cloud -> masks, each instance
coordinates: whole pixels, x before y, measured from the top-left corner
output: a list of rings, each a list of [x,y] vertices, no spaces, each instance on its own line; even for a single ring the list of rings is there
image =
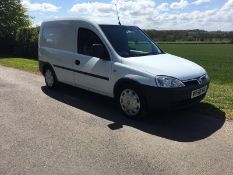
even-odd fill
[[[119,0],[118,8],[122,24],[129,25],[136,25],[142,28],[153,29],[193,29],[216,30],[233,30],[233,0],[229,0],[221,7],[213,9],[209,9],[205,11],[197,11],[183,12],[181,9],[178,14],[173,10],[168,10],[171,8],[176,9],[180,9],[184,8],[188,5],[188,1],[182,0],[181,1],[169,4],[167,3],[163,3],[156,5],[155,0]],[[116,15],[115,6],[113,1],[109,3],[98,2],[80,3],[74,4],[70,10],[70,14],[74,14],[79,16],[88,18],[96,21],[99,23],[103,23],[116,24],[118,23]]]
[[[168,11],[169,9],[169,4],[167,3],[161,3],[157,8],[158,10],[163,11]]]
[[[222,10],[231,10],[232,12],[233,6],[233,0],[228,0],[224,5],[222,8]]]
[[[143,17],[147,18],[145,17],[152,15],[157,12],[155,2],[152,0],[130,0],[126,1],[122,0],[119,0],[117,5],[118,9],[120,12],[120,16],[123,20],[128,22],[132,21],[134,22],[139,20],[139,18]],[[115,5],[116,1],[114,0],[110,3],[92,2],[82,3],[78,3],[72,6],[70,10],[70,12],[80,13],[90,18],[95,19],[99,17],[108,17],[114,19],[116,19],[116,10]],[[133,16],[138,18],[132,18]]]
[[[97,2],[90,3],[88,2],[86,3],[82,3],[73,5],[73,7],[69,10],[72,12],[87,13],[94,12],[109,13],[114,11],[112,4]]]
[[[53,4],[49,3],[31,3],[30,0],[22,0],[21,2],[24,7],[29,11],[34,11],[49,12],[55,12],[59,11],[60,7],[57,6]]]
[[[126,1],[122,0],[119,0],[118,3],[118,9],[122,12],[129,15],[129,14],[138,15],[148,13],[155,9],[155,2],[151,0],[130,0]],[[97,14],[94,15],[100,15],[99,13],[106,14],[112,13],[113,15],[116,11],[115,6],[116,1],[114,0],[110,3],[93,2],[81,3],[75,4],[70,10],[70,12],[84,13],[88,13],[92,12],[93,13],[97,13]],[[148,11],[143,10],[141,9],[145,9]]]
[[[206,3],[211,2],[211,0],[196,0],[191,4],[200,5]]]
[[[181,0],[178,2],[174,2],[169,6],[173,9],[183,9],[189,5],[189,2],[186,0]]]

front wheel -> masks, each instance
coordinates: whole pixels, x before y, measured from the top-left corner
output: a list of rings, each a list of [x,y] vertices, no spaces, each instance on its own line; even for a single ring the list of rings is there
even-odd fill
[[[135,86],[128,85],[124,85],[126,86],[121,87],[118,94],[118,98],[117,98],[121,111],[128,117],[134,119],[141,118],[145,116],[147,112],[147,107],[145,99],[140,89]]]

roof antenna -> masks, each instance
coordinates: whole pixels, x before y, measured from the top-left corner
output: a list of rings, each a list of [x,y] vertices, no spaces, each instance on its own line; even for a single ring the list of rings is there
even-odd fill
[[[118,24],[121,25],[120,17],[119,17],[118,4],[119,0],[117,0],[115,4],[117,16],[118,18]]]

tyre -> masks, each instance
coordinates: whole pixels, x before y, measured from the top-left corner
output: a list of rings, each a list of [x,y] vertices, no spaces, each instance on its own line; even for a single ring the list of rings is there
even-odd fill
[[[45,68],[44,75],[46,86],[51,89],[55,88],[57,84],[57,80],[54,72],[52,68],[48,67],[49,68]]]
[[[146,101],[143,94],[139,88],[135,86],[129,85],[124,85],[118,90],[117,101],[120,109],[126,117],[128,117],[132,119],[136,119],[144,117],[147,113],[147,108]]]

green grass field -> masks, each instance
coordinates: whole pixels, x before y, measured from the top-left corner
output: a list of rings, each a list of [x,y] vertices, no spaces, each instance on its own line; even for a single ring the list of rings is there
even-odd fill
[[[211,84],[205,102],[212,104],[226,113],[227,118],[233,119],[233,44],[160,44],[160,47],[166,52],[183,57],[201,65],[206,69],[211,79]],[[39,73],[38,69],[38,65],[37,61],[19,58],[0,58],[0,64],[2,65],[11,67],[27,71],[34,73]]]

